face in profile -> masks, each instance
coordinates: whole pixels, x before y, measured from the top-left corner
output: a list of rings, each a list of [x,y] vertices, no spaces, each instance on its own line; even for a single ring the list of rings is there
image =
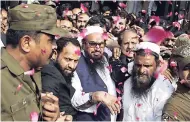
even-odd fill
[[[28,59],[30,62],[31,67],[38,68],[43,66],[49,63],[52,52],[53,40],[53,36],[47,35],[49,34],[41,33],[38,39],[30,38],[32,40],[29,42],[30,46],[30,50],[28,54],[27,55]],[[27,51],[27,49],[24,50]]]
[[[179,65],[179,76],[181,80],[181,83],[186,85],[186,86],[190,88],[190,63],[188,64],[183,68],[182,69]]]

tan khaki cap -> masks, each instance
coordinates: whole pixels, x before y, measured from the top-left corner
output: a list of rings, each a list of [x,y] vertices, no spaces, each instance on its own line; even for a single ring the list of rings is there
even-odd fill
[[[21,4],[9,10],[9,14],[8,12],[9,18],[9,28],[15,30],[23,30],[40,31],[49,34],[53,35],[57,35],[61,36],[64,32],[63,29],[59,28],[56,27],[56,22],[57,18],[56,14],[55,9],[49,6],[44,5],[30,4]]]
[[[183,68],[188,64],[190,63],[190,44],[186,44],[188,45],[184,45],[177,48],[172,52],[172,54],[174,57],[174,58],[178,63],[181,68]]]
[[[190,44],[190,39],[187,34],[183,34],[179,36],[176,41],[174,47],[178,48],[179,47],[185,45]]]

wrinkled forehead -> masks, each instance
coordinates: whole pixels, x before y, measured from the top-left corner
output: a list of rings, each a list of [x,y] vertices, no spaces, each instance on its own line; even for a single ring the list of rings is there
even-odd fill
[[[144,65],[153,64],[155,61],[155,57],[152,55],[147,55],[143,56],[139,55],[136,55],[134,60],[135,64],[139,64]]]
[[[139,37],[138,37],[137,33],[130,31],[126,31],[128,32],[124,32],[123,39],[124,42],[133,41],[138,41]]]

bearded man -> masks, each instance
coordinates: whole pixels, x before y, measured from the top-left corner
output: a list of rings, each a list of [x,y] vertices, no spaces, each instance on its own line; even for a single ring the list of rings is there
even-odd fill
[[[73,115],[73,119],[76,112],[76,110],[72,107],[71,103],[71,99],[75,91],[75,90],[71,85],[71,80],[73,76],[73,73],[76,69],[80,55],[80,45],[76,38],[72,38],[65,37],[58,39],[56,43],[57,44],[57,48],[54,52],[52,56],[52,58],[53,60],[47,65],[43,67],[42,72],[42,88],[44,92],[53,92],[53,94],[59,98],[59,100],[60,112],[64,112],[66,116],[67,115]]]
[[[134,63],[132,76],[128,79],[125,81],[124,86],[123,103],[124,115],[123,121],[156,121],[154,120],[160,121],[163,107],[167,100],[171,95],[173,93],[174,89],[169,80],[167,79],[162,75],[157,72],[159,68],[159,56],[160,50],[159,46],[153,43],[149,42],[142,42],[138,45],[137,46],[136,51],[136,55],[134,59]]]
[[[74,72],[74,77],[72,80],[72,85],[76,90],[71,100],[73,106],[79,111],[77,115],[77,121],[113,121],[117,120],[115,115],[120,112],[120,106],[121,108],[120,101],[117,99],[116,94],[115,85],[113,81],[110,76],[110,72],[111,68],[109,66],[108,62],[103,54],[104,52],[105,45],[105,41],[103,37],[103,32],[104,32],[102,28],[98,26],[90,26],[86,27],[86,32],[84,33],[83,44],[83,52],[80,59],[75,73]]]

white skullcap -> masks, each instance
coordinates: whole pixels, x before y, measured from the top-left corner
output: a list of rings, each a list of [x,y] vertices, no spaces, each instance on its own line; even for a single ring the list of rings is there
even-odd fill
[[[82,39],[86,37],[88,35],[94,33],[99,33],[103,34],[104,33],[103,28],[102,28],[99,26],[88,26],[82,31],[86,32],[84,33],[84,37],[79,36],[77,39],[82,46]]]
[[[137,51],[141,49],[148,49],[158,54],[159,56],[160,52],[160,48],[159,45],[156,44],[151,42],[140,42],[138,45],[137,43],[136,50]]]
[[[104,29],[98,26],[88,26],[87,25],[86,30],[85,36],[86,36],[93,33],[103,33],[104,31],[102,30]]]

